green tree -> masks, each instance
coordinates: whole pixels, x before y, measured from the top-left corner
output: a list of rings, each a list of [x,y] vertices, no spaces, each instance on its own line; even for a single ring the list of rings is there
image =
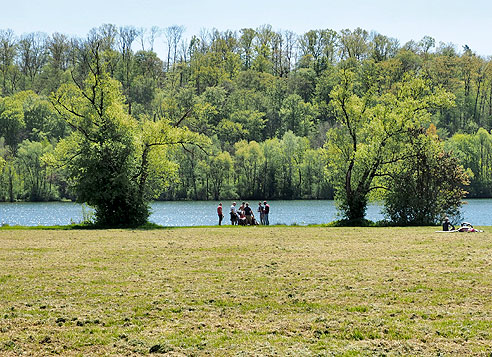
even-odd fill
[[[394,92],[385,93],[381,95],[371,90],[360,96],[354,90],[355,74],[348,70],[340,70],[340,83],[332,92],[332,104],[339,127],[331,129],[328,133],[328,140],[326,146],[330,160],[328,172],[332,179],[336,190],[336,198],[345,218],[351,221],[360,222],[364,217],[370,193],[382,187],[377,179],[386,175],[388,166],[404,160],[408,154],[404,147],[418,138],[422,125],[430,120],[429,110],[436,106],[448,106],[452,104],[452,95],[436,88],[433,93],[423,79],[407,76],[403,82],[397,85]]]
[[[260,171],[264,158],[259,144],[254,141],[249,142],[241,141],[235,144],[234,166],[239,174],[238,187],[238,192],[241,197],[250,198],[257,197],[260,189]]]
[[[167,158],[166,149],[171,145],[199,142],[199,137],[190,134],[186,129],[173,127],[163,120],[156,122],[142,118],[139,122],[130,116],[125,106],[120,84],[108,75],[100,58],[100,41],[88,42],[92,56],[87,64],[90,73],[84,83],[64,84],[51,99],[55,107],[73,129],[72,134],[57,145],[57,155],[66,165],[79,202],[86,202],[95,208],[96,220],[98,224],[110,226],[133,226],[146,223],[149,213],[149,199],[158,195],[169,175],[176,171],[176,167]]]
[[[14,90],[14,86],[12,80],[13,75],[15,71],[14,63],[17,52],[17,45],[16,41],[15,36],[12,30],[8,29],[9,30],[0,30],[0,70],[2,87],[2,91],[3,95],[12,94]]]
[[[250,69],[253,58],[253,42],[257,34],[255,30],[250,28],[244,28],[240,30],[241,34],[239,39],[239,43],[241,51],[241,58],[244,70]]]
[[[9,146],[15,156],[17,147],[22,140],[25,133],[26,123],[25,125],[23,104],[27,97],[34,93],[27,91],[21,92],[9,97],[0,98],[0,137],[5,137],[5,144]]]
[[[259,142],[263,141],[263,133],[265,125],[264,113],[253,110],[241,110],[231,113],[231,121],[237,125],[238,124],[244,129],[244,133],[243,137],[248,140],[253,140]],[[234,127],[230,126],[232,130],[231,134],[234,135]]]
[[[118,84],[101,72],[96,72],[79,87],[72,85],[63,85],[53,97],[53,103],[60,114],[64,116],[74,131],[68,138],[60,141],[56,148],[58,156],[66,165],[79,202],[86,202],[95,208],[97,223],[110,226],[129,225],[137,225],[145,223],[149,214],[147,203],[140,197],[137,183],[134,178],[139,175],[135,163],[136,150],[133,134],[136,129],[136,124],[126,112]]]
[[[43,96],[39,96],[32,92],[30,92],[23,102],[23,106],[25,127],[25,137],[30,140],[41,141],[45,139],[51,140],[56,139],[57,140],[64,137],[68,134],[69,130],[65,122],[53,108],[53,106],[47,98]]]
[[[300,198],[311,199],[333,199],[333,192],[325,174],[326,160],[321,147],[317,149],[307,149],[304,154],[304,156],[299,168],[303,179],[300,183]]]
[[[18,168],[15,164],[13,158],[9,157],[7,161],[2,158],[4,164],[1,171],[0,180],[0,197],[2,201],[8,201],[13,202],[21,198],[23,190],[23,181]]]
[[[312,30],[307,32],[299,38],[299,43],[301,50],[301,65],[308,65],[312,67],[318,75],[330,65],[334,62],[336,55],[335,49],[338,40],[338,36],[336,32],[332,30]]]
[[[280,193],[282,197],[287,199],[298,198],[302,196],[301,190],[303,185],[304,175],[303,177],[302,163],[306,152],[309,148],[309,140],[305,137],[296,136],[292,131],[287,131],[283,136],[281,142],[282,146],[281,167],[278,178],[280,189]]]
[[[339,37],[340,45],[340,57],[344,59],[354,59],[360,61],[366,58],[370,49],[368,41],[369,39],[369,34],[367,31],[360,28],[356,28],[356,29],[352,31],[348,29],[344,29],[340,31]]]
[[[69,61],[71,49],[72,49],[71,44],[67,36],[59,33],[55,33],[48,38],[46,43],[47,59],[46,64],[43,68],[40,77],[40,92],[48,95],[56,91],[62,82],[68,82],[68,74],[66,71],[69,66]]]
[[[209,172],[211,184],[212,196],[216,201],[222,198],[229,198],[234,196],[235,192],[234,188],[228,183],[233,173],[233,160],[228,152],[221,152],[216,155],[211,156],[209,160]]]
[[[301,68],[296,71],[291,73],[288,78],[288,85],[291,92],[295,93],[301,97],[304,101],[309,102],[312,98],[315,92],[316,83],[317,77],[316,73],[313,69],[309,68]]]
[[[26,198],[30,201],[42,201],[53,200],[57,198],[56,188],[53,184],[53,169],[49,167],[43,160],[43,156],[53,152],[53,147],[48,141],[40,142],[33,142],[26,140],[20,144],[17,155],[16,164],[24,180],[24,187]]]
[[[24,78],[23,89],[36,89],[36,85],[35,81],[40,73],[42,68],[47,61],[47,50],[46,45],[47,39],[47,35],[38,31],[37,33],[31,33],[23,35],[19,41],[18,46],[19,50],[20,68]]]
[[[454,134],[446,143],[447,150],[452,151],[457,158],[460,164],[464,166],[469,171],[471,178],[470,189],[470,196],[475,197],[488,197],[492,192],[492,136],[485,129],[481,128],[474,134]]]
[[[388,189],[384,194],[384,213],[393,222],[400,225],[427,225],[438,224],[446,216],[458,217],[460,208],[467,193],[464,188],[469,182],[466,174],[462,166],[458,165],[455,157],[443,150],[442,143],[438,141],[437,137],[425,136],[418,143],[410,148],[412,152],[404,162],[399,163],[390,169],[390,173],[387,177],[386,184]]]
[[[375,62],[379,62],[384,61],[390,58],[395,56],[397,51],[399,47],[397,39],[392,39],[378,33],[374,33],[371,37],[372,37],[372,42],[371,40],[370,47],[371,57]]]
[[[218,125],[216,129],[217,136],[222,144],[225,146],[229,146],[245,138],[250,136],[248,132],[244,129],[242,123],[234,122],[230,120],[224,119]]]
[[[282,161],[283,153],[283,149],[281,141],[277,138],[273,138],[264,141],[260,146],[264,158],[260,173],[260,190],[261,196],[268,199],[280,197],[279,190],[279,176],[282,169],[283,159]]]
[[[280,115],[282,123],[281,132],[283,133],[290,131],[299,136],[308,136],[314,127],[314,123],[316,118],[316,111],[312,104],[304,102],[301,97],[296,94],[290,94],[283,102],[282,108],[280,110]]]
[[[23,183],[18,171],[19,171],[18,165],[15,164],[15,159],[9,147],[5,145],[5,140],[2,136],[0,140],[0,200],[13,202],[21,196],[23,188]]]

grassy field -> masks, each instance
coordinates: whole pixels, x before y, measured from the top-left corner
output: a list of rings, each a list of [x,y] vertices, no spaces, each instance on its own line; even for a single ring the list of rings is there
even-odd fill
[[[174,356],[207,355],[220,356],[429,355],[490,355],[492,351],[492,232],[450,234],[434,233],[434,227],[410,228],[214,227],[153,230],[78,230],[68,231],[26,230],[0,230],[0,356],[23,355],[134,355],[160,353]]]

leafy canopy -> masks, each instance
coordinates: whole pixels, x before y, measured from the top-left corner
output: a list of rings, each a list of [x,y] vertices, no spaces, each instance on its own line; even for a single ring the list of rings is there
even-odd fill
[[[384,189],[380,179],[386,175],[390,166],[407,159],[413,153],[405,148],[422,135],[422,129],[430,120],[429,110],[434,107],[449,106],[453,104],[453,95],[438,88],[432,91],[426,81],[413,75],[408,75],[391,90],[380,94],[375,83],[365,92],[355,86],[357,74],[347,68],[339,71],[340,82],[331,92],[331,103],[338,126],[328,131],[325,147],[329,158],[328,173],[335,187],[338,204],[345,218],[351,221],[363,220],[369,197],[369,194],[379,189]]]

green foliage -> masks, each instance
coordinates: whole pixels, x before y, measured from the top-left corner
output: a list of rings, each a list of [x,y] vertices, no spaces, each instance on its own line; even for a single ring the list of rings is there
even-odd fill
[[[42,141],[45,139],[50,140],[57,140],[64,137],[69,133],[69,129],[65,121],[58,114],[54,109],[52,105],[47,98],[39,96],[31,92],[25,99],[23,105],[25,128],[26,133],[24,136],[31,140]]]
[[[229,180],[233,173],[233,160],[228,152],[221,152],[216,155],[214,155],[209,159],[208,172],[209,178],[210,176],[212,197],[216,200],[218,200],[222,197],[232,197],[236,194],[233,186],[226,184]]]
[[[236,168],[239,174],[239,179],[237,184],[239,192],[243,192],[247,198],[259,196],[260,178],[260,171],[261,165],[264,159],[260,145],[254,141],[249,142],[241,141],[235,144],[235,152]]]
[[[149,214],[148,203],[149,199],[157,195],[175,170],[175,166],[166,159],[166,146],[198,141],[198,136],[190,134],[186,129],[173,128],[165,121],[154,122],[142,118],[140,122],[136,120],[127,113],[119,83],[108,76],[104,69],[104,64],[99,61],[97,49],[90,65],[91,70],[83,85],[73,84],[63,85],[52,98],[53,104],[60,114],[64,115],[68,123],[74,130],[70,136],[59,143],[57,147],[57,156],[66,166],[74,186],[78,201],[87,203],[95,208],[96,223],[105,226],[137,226],[146,222]]]
[[[421,127],[430,121],[430,115],[428,110],[436,106],[452,106],[452,95],[439,89],[432,92],[424,80],[408,75],[403,82],[396,84],[395,90],[380,94],[371,88],[362,95],[356,94],[355,74],[348,70],[340,70],[341,82],[332,92],[332,104],[339,126],[329,131],[326,147],[330,160],[328,172],[334,183],[338,204],[346,219],[354,221],[363,219],[370,193],[383,187],[377,179],[387,174],[388,167],[406,160],[406,147],[419,138]]]
[[[492,195],[492,136],[485,129],[481,128],[474,134],[454,134],[446,143],[446,147],[454,153],[460,164],[470,172],[471,180],[469,189],[472,197],[480,197]]]
[[[23,181],[21,176],[19,173],[19,169],[15,163],[15,158],[9,146],[5,146],[5,139],[0,137],[0,200],[14,202],[22,196],[23,188]]]
[[[305,103],[300,96],[296,94],[292,94],[283,101],[280,111],[280,118],[282,123],[281,130],[282,133],[290,131],[299,136],[308,136],[314,129],[316,115],[316,111],[311,103]]]
[[[456,160],[453,156],[442,149],[442,144],[434,137],[422,137],[420,142],[412,146],[410,154],[407,159],[391,168],[386,184],[389,189],[384,194],[385,213],[391,222],[401,225],[428,225],[439,224],[445,216],[459,217],[459,210],[467,193],[464,188],[469,182],[466,174],[461,166],[457,164]]]
[[[20,92],[10,97],[0,98],[0,136],[5,138],[5,144],[9,146],[14,153],[16,152],[18,144],[20,143],[22,134],[25,129],[24,113],[23,108],[23,102],[30,93],[31,92]]]
[[[41,201],[54,200],[58,198],[58,193],[53,181],[53,170],[43,161],[43,157],[53,152],[53,147],[48,141],[38,142],[33,142],[26,140],[20,144],[15,162],[20,174],[24,179],[25,198],[31,201]]]
[[[410,147],[420,140],[422,129],[433,123],[451,155],[459,160],[471,177],[470,196],[489,197],[492,193],[489,133],[492,128],[492,67],[488,58],[479,57],[467,46],[460,52],[451,44],[438,44],[429,36],[400,45],[396,39],[359,28],[351,30],[314,29],[298,35],[290,31],[274,31],[270,25],[233,31],[205,31],[188,41],[182,38],[182,27],[172,26],[165,31],[168,48],[167,58],[160,59],[152,49],[158,30],[145,33],[130,26],[121,27],[107,24],[91,30],[86,41],[73,40],[62,34],[31,33],[18,37],[10,30],[0,30],[0,135],[3,141],[0,155],[5,162],[0,179],[0,200],[34,199],[31,171],[53,187],[40,195],[44,198],[76,198],[77,177],[83,177],[83,171],[58,168],[52,172],[34,160],[27,160],[32,167],[21,164],[17,150],[27,138],[30,142],[27,158],[38,151],[33,142],[55,146],[58,157],[64,152],[67,160],[81,163],[78,153],[83,149],[91,160],[105,160],[122,171],[117,173],[101,166],[90,168],[111,178],[111,186],[129,194],[122,202],[130,202],[141,196],[143,202],[156,197],[163,199],[260,198],[332,198],[334,187],[342,207],[353,207],[361,217],[368,198],[384,198],[380,188],[398,184],[382,179],[410,155]],[[55,110],[47,98],[53,92],[64,95],[65,108]],[[339,194],[349,188],[351,204]],[[88,136],[99,144],[82,145]],[[444,93],[454,94],[455,106],[449,106],[450,96]],[[43,160],[56,163],[47,151]],[[141,43],[141,50],[134,52],[136,41]],[[213,141],[213,149],[207,148],[208,141]],[[325,174],[323,169],[328,161],[330,165]],[[203,134],[207,139],[191,133]]]
[[[242,128],[244,129],[241,137],[247,140],[251,140],[259,142],[263,140],[264,134],[263,136],[266,121],[265,117],[265,113],[254,110],[239,110],[231,114],[231,120],[235,125],[230,125],[229,128],[234,130],[237,125],[237,129],[238,135]]]
[[[139,191],[139,187],[133,179],[137,174],[135,162],[137,150],[133,136],[137,123],[126,113],[117,82],[103,73],[95,73],[86,80],[84,86],[68,85],[62,86],[53,97],[53,103],[59,112],[66,117],[67,121],[75,130],[68,138],[62,140],[57,147],[57,156],[66,165],[79,202],[86,202],[95,208],[96,222],[104,226],[137,225],[145,223],[149,214],[147,203]]]

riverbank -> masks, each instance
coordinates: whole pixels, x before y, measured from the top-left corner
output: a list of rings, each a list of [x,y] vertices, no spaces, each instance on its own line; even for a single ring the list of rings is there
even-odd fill
[[[399,228],[254,227],[210,227],[152,230],[0,230],[0,355],[16,355],[26,352],[36,355],[61,354],[65,355],[144,354],[152,352],[172,352],[176,355],[279,355],[378,354],[428,355],[445,354],[487,354],[492,348],[492,233],[443,234],[434,232],[436,227]]]

